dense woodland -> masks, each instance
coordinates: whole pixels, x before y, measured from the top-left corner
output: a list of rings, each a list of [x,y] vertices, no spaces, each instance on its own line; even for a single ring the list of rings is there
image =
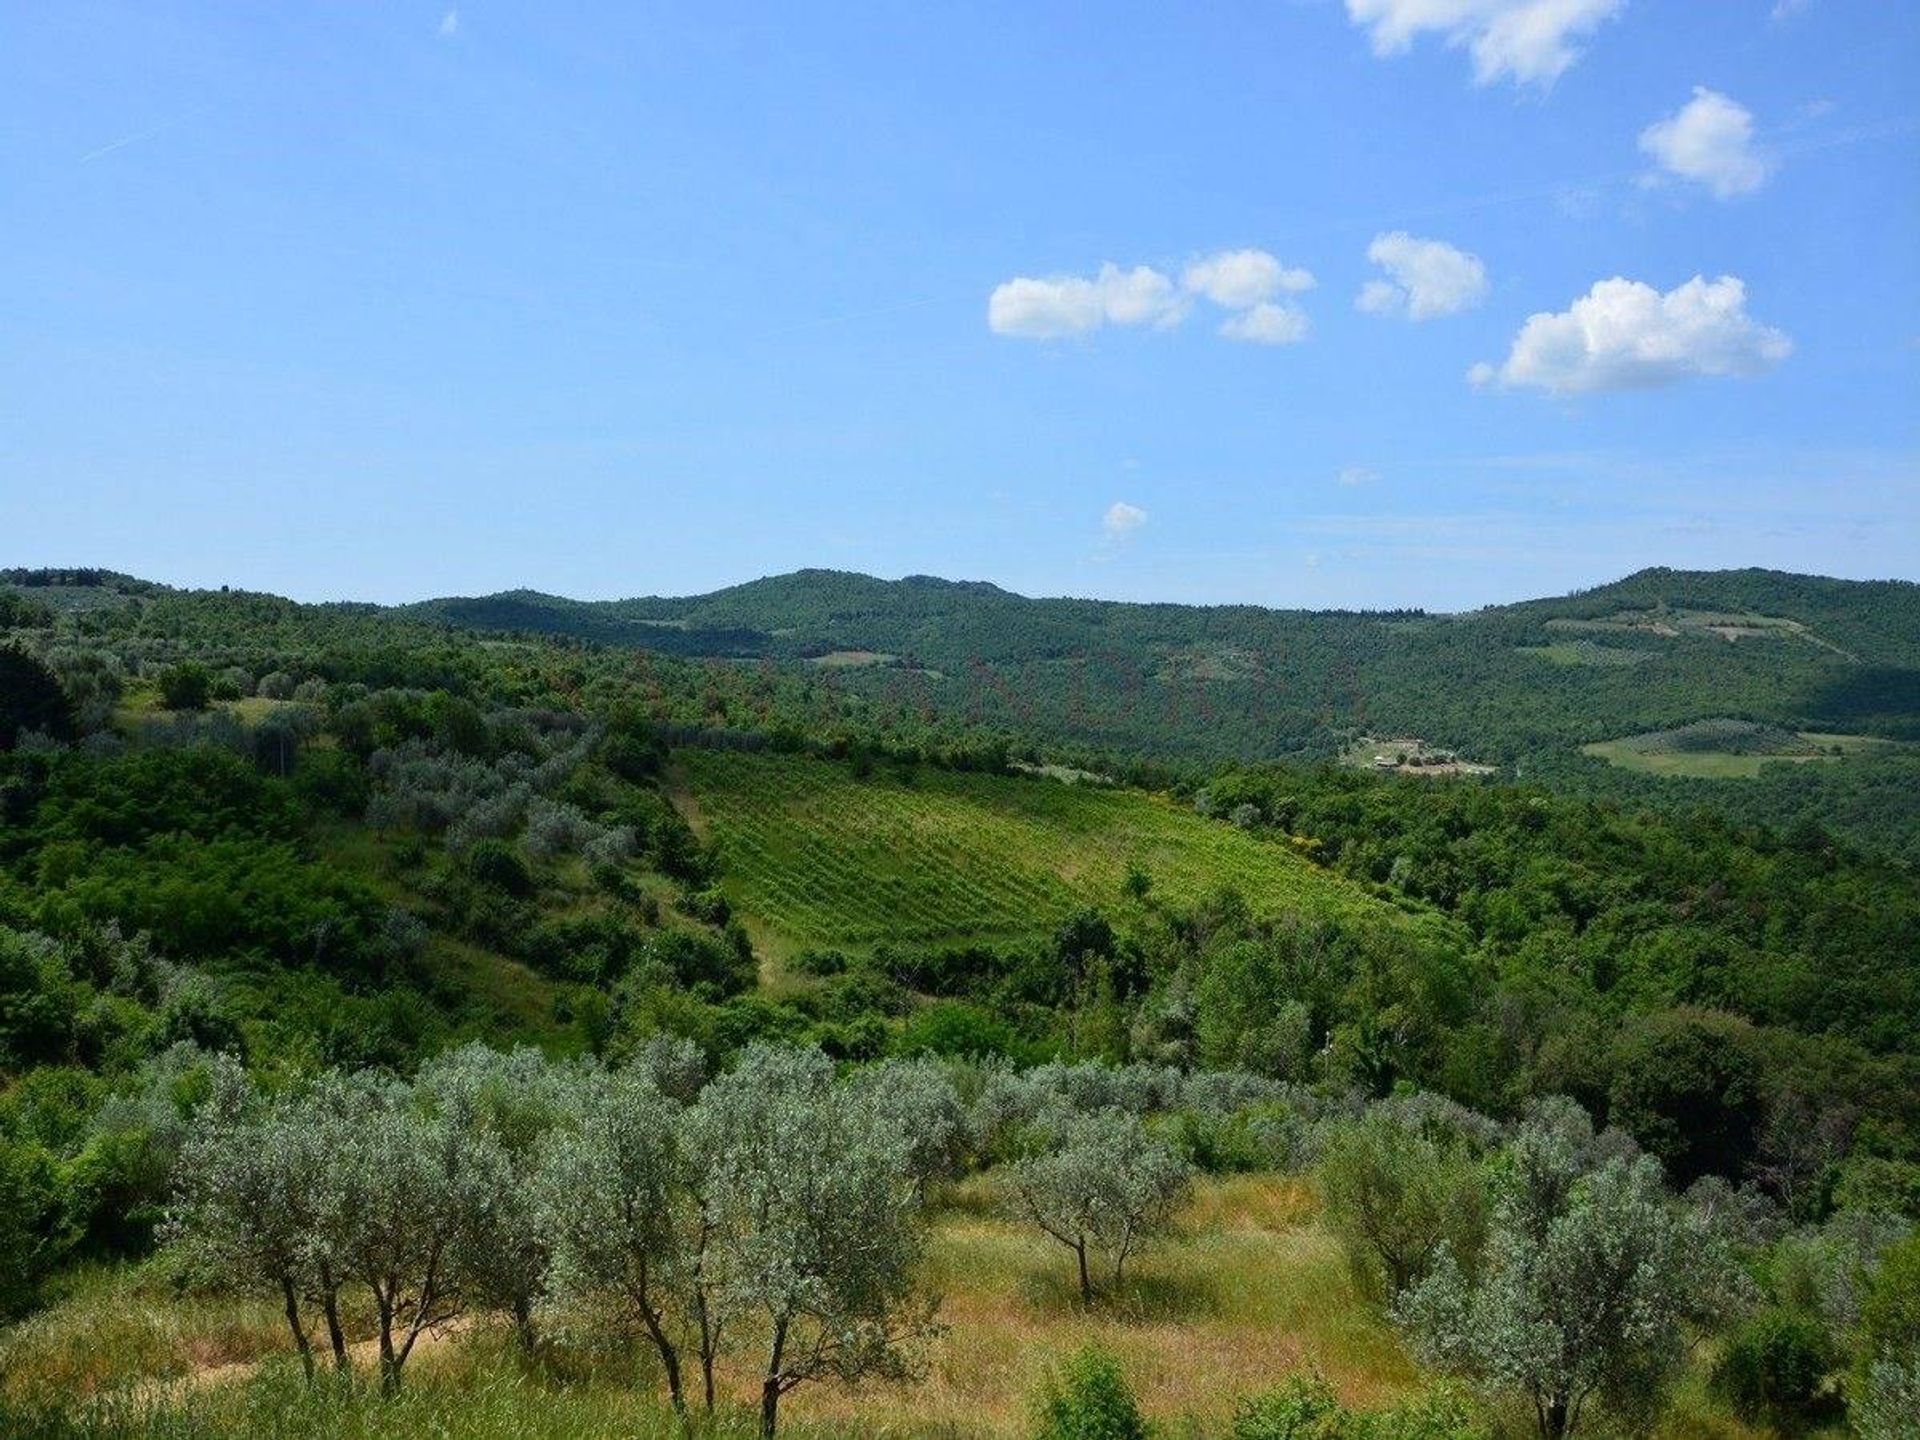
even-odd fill
[[[0,1309],[2,1420],[46,1434],[248,1433],[230,1411],[74,1412],[33,1337],[103,1281],[181,1297],[261,1296],[308,1377],[373,1343],[372,1388],[403,1407],[412,1344],[492,1316],[555,1376],[583,1359],[581,1334],[625,1337],[635,1390],[771,1434],[787,1392],[861,1377],[908,1385],[941,1327],[923,1272],[927,1227],[980,1197],[1058,1250],[1068,1306],[1131,1295],[1128,1265],[1218,1176],[1307,1176],[1363,1306],[1422,1366],[1412,1398],[1356,1408],[1308,1377],[1242,1396],[1228,1428],[1237,1437],[1634,1433],[1675,1404],[1758,1428],[1905,1435],[1920,1377],[1920,948],[1913,754],[1901,748],[1674,787],[1579,756],[1578,743],[1725,714],[1902,742],[1920,738],[1920,605],[1913,586],[1649,572],[1597,593],[1464,617],[1322,615],[1025,601],[990,587],[807,574],[693,600],[584,606],[525,595],[393,610],[168,589],[101,572],[10,572],[0,598]],[[1230,884],[1174,893],[1144,853],[1110,894],[1017,934],[794,948],[742,902],[741,855],[703,835],[683,756],[721,749],[831,768],[836,783],[916,793],[916,774],[963,772],[983,785],[1128,784],[1304,866],[1315,883],[1279,899]],[[1090,1351],[1035,1403],[1048,1435],[1140,1434],[1126,1367]],[[1366,729],[1424,735],[1510,768],[1495,780],[1385,778],[1317,762]],[[1798,630],[1733,639],[1620,615],[1790,619]],[[1568,637],[1646,658],[1565,665],[1527,652]],[[1594,1292],[1619,1300],[1604,1324],[1575,1323]]]

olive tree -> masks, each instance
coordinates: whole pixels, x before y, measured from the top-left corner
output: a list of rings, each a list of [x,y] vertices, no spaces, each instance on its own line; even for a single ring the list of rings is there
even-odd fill
[[[1855,1430],[1862,1440],[1911,1440],[1915,1418],[1920,1412],[1920,1348],[1901,1356],[1890,1355],[1874,1360],[1867,1368],[1865,1376],[1850,1402],[1849,1413]]]
[[[857,1070],[851,1081],[882,1122],[897,1130],[906,1140],[908,1170],[922,1199],[929,1182],[954,1175],[963,1160],[969,1129],[969,1115],[948,1072],[937,1060],[922,1058],[886,1061]]]
[[[228,1284],[266,1289],[278,1297],[304,1371],[311,1377],[315,1370],[314,1351],[301,1304],[323,1291],[314,1249],[312,1200],[319,1190],[319,1156],[296,1102],[267,1102],[255,1092],[238,1062],[223,1057],[214,1062],[209,1096],[201,1106],[176,1164],[176,1185],[162,1235],[192,1268]],[[345,1348],[335,1309],[326,1304],[337,1363],[345,1364]]]
[[[674,1410],[686,1411],[682,1356],[690,1335],[702,1365],[706,1408],[714,1404],[713,1369],[724,1331],[727,1298],[716,1289],[709,1251],[713,1230],[698,1168],[683,1142],[685,1110],[638,1067],[594,1076],[582,1087],[578,1125],[549,1134],[540,1169],[540,1212],[554,1251],[551,1278],[555,1294],[599,1304],[647,1335],[659,1357]]]
[[[531,1350],[535,1341],[533,1315],[545,1288],[550,1259],[550,1228],[541,1222],[539,1176],[543,1139],[557,1126],[571,1121],[578,1107],[577,1091],[584,1082],[577,1067],[552,1065],[537,1048],[523,1046],[505,1053],[476,1042],[438,1056],[422,1068],[415,1087],[423,1104],[443,1123],[455,1126],[494,1155],[488,1163],[504,1170],[505,1182],[470,1210],[453,1252],[452,1268],[467,1305],[506,1313],[522,1348]]]
[[[348,1086],[331,1072],[308,1089],[267,1097],[256,1092],[238,1061],[219,1056],[213,1063],[208,1097],[198,1109],[174,1165],[174,1189],[162,1235],[192,1267],[228,1286],[266,1288],[280,1299],[302,1366],[312,1375],[315,1356],[302,1306],[318,1309],[335,1368],[344,1372],[350,1365],[338,1295],[345,1276],[337,1241],[340,1225],[338,1153],[335,1132]]]
[[[1376,1300],[1390,1300],[1429,1273],[1443,1245],[1470,1271],[1476,1259],[1486,1223],[1486,1202],[1481,1167],[1463,1144],[1442,1140],[1408,1124],[1385,1108],[1375,1107],[1356,1123],[1337,1130],[1324,1148],[1320,1172],[1329,1224],[1343,1243],[1361,1290]]]
[[[704,1161],[707,1213],[714,1227],[718,1287],[741,1312],[753,1314],[765,1341],[760,1387],[760,1434],[769,1438],[776,1430],[780,1398],[798,1385],[819,1378],[900,1377],[912,1372],[919,1342],[932,1332],[934,1303],[915,1296],[914,1275],[924,1246],[906,1138],[856,1086],[836,1083],[830,1062],[816,1050],[754,1045],[731,1072],[709,1084],[690,1118],[689,1144]]]
[[[361,1076],[328,1078],[317,1097],[315,1129],[325,1148],[316,1230],[317,1244],[339,1278],[364,1286],[376,1312],[380,1383],[389,1394],[399,1388],[402,1371],[422,1332],[450,1322],[462,1309],[456,1266],[461,1242],[490,1223],[495,1205],[512,1184],[511,1171],[499,1147],[474,1134],[458,1114],[426,1108],[410,1086]]]
[[[1544,1126],[1529,1126],[1514,1141],[1499,1190],[1477,1280],[1469,1277],[1446,1247],[1425,1279],[1401,1296],[1395,1314],[1426,1359],[1497,1388],[1518,1391],[1531,1402],[1542,1440],[1556,1440],[1573,1432],[1596,1399],[1649,1404],[1684,1351],[1683,1322],[1724,1299],[1732,1272],[1723,1245],[1666,1193],[1658,1164],[1647,1157],[1616,1156],[1585,1170],[1571,1136]]]
[[[1111,1258],[1113,1284],[1121,1283],[1127,1258],[1164,1224],[1188,1191],[1190,1168],[1169,1144],[1151,1134],[1140,1117],[1114,1108],[1056,1117],[1046,1127],[1042,1149],[1014,1164],[1009,1181],[1015,1210],[1076,1254],[1078,1286],[1084,1302],[1094,1296],[1089,1251],[1103,1252]]]

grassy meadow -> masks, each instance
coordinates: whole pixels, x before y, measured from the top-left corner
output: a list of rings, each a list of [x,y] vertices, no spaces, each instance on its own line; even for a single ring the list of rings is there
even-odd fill
[[[1201,1180],[1171,1236],[1137,1258],[1121,1291],[1085,1307],[1074,1292],[1068,1251],[1002,1212],[991,1176],[968,1179],[935,1200],[925,1277],[946,1328],[925,1355],[925,1376],[916,1382],[802,1385],[783,1404],[781,1434],[797,1437],[941,1437],[945,1440],[997,1440],[1031,1433],[1035,1397],[1069,1357],[1092,1342],[1117,1355],[1148,1419],[1167,1437],[1224,1435],[1238,1399],[1302,1373],[1320,1373],[1348,1405],[1384,1408],[1417,1392],[1422,1382],[1387,1322],[1357,1294],[1339,1244],[1320,1224],[1313,1182],[1299,1177],[1256,1175]],[[65,1299],[12,1331],[0,1345],[0,1428],[22,1440],[225,1437],[360,1439],[399,1434],[491,1440],[675,1435],[649,1349],[613,1349],[556,1321],[539,1356],[519,1357],[499,1327],[484,1322],[422,1343],[399,1399],[383,1402],[372,1385],[369,1343],[354,1346],[363,1384],[301,1383],[274,1307],[264,1299],[178,1295],[155,1269],[98,1270],[77,1278]],[[1656,1435],[1737,1440],[1756,1434],[1704,1400],[1698,1381],[1685,1383]],[[750,1360],[731,1358],[716,1436],[752,1434]],[[348,1311],[350,1334],[370,1334],[370,1317]]]
[[[1829,759],[1884,747],[1890,742],[1865,736],[1787,730],[1740,721],[1700,721],[1691,725],[1584,745],[1582,752],[1625,769],[1652,775],[1716,779],[1750,779],[1758,776],[1764,766],[1780,762],[1801,763]]]
[[[728,896],[779,953],[811,947],[865,948],[881,941],[920,942],[1008,941],[1043,935],[1080,906],[1118,904],[1129,866],[1148,873],[1156,896],[1190,901],[1227,885],[1240,889],[1259,911],[1299,910],[1350,917],[1394,911],[1351,883],[1318,869],[1288,844],[1244,833],[1158,795],[1037,778],[992,776],[923,767],[908,774],[884,765],[861,779],[847,764],[798,756],[733,752],[681,751],[678,797],[696,828],[721,846]]]

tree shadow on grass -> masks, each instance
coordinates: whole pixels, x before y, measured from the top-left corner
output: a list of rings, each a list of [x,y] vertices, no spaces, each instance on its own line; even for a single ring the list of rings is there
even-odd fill
[[[1049,1314],[1080,1314],[1126,1324],[1142,1324],[1191,1321],[1220,1314],[1221,1300],[1209,1279],[1193,1273],[1129,1272],[1117,1286],[1109,1273],[1097,1278],[1092,1302],[1083,1301],[1069,1261],[1065,1265],[1027,1272],[1020,1287],[1023,1299],[1035,1310]]]

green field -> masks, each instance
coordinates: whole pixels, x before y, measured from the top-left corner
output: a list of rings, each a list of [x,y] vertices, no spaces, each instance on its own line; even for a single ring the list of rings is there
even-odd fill
[[[1655,657],[1651,650],[1625,648],[1600,644],[1587,639],[1517,647],[1518,652],[1564,667],[1621,667],[1637,665]]]
[[[1081,905],[1118,903],[1130,864],[1148,872],[1156,898],[1193,899],[1229,884],[1242,891],[1256,912],[1397,913],[1349,883],[1316,868],[1286,845],[1254,837],[1164,798],[1127,790],[1071,785],[1048,779],[959,773],[923,768],[907,782],[888,769],[858,780],[847,765],[804,757],[697,751],[678,755],[682,801],[720,847],[727,895],[780,948],[869,946],[882,941],[952,942],[1013,939],[1046,933]]]
[[[1748,779],[1757,777],[1764,766],[1782,761],[1795,763],[1822,760],[1884,746],[1887,742],[1870,737],[1814,732],[1794,732],[1738,721],[1701,721],[1687,726],[1585,745],[1581,751],[1619,767],[1653,775],[1715,779]]]

